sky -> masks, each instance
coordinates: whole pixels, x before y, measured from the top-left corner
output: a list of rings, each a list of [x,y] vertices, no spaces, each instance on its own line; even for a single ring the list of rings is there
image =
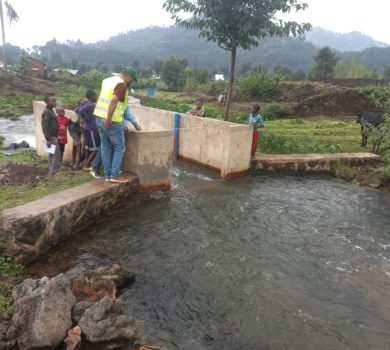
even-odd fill
[[[61,42],[79,39],[83,42],[94,42],[106,39],[119,33],[151,26],[167,26],[173,23],[169,15],[162,8],[163,0],[117,0],[113,1],[93,0],[8,0],[19,14],[20,19],[18,23],[6,24],[6,30],[7,42],[26,48],[36,45],[41,45],[54,38]],[[385,42],[390,44],[390,31],[386,27],[389,20],[390,6],[390,0],[370,0],[369,2],[361,0],[302,0],[309,4],[309,8],[302,12],[289,14],[282,19],[291,19],[301,22],[308,22],[315,26],[341,33],[347,33],[353,31],[358,31],[371,36],[376,40]]]

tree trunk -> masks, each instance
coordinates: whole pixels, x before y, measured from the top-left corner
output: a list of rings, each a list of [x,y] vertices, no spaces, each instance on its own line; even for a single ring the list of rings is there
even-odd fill
[[[225,111],[224,120],[226,121],[228,120],[230,107],[233,95],[233,91],[235,74],[236,57],[237,49],[238,48],[234,47],[231,52],[231,62],[230,75],[230,79],[228,93]]]
[[[4,71],[7,72],[7,53],[6,46],[5,33],[4,22],[3,7],[2,0],[0,0],[0,18],[2,33],[3,52],[3,57]]]

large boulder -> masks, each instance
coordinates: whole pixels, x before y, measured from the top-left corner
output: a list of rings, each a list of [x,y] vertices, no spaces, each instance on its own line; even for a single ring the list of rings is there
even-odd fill
[[[89,280],[84,274],[80,274],[79,276],[72,280],[71,285],[71,289],[76,298],[77,301],[98,301],[107,296],[114,299],[116,294],[116,285],[112,280],[95,277]]]
[[[13,324],[16,329],[19,350],[38,349],[42,348],[47,349],[53,349],[59,345],[67,335],[67,331],[72,327],[71,311],[76,299],[72,293],[70,287],[70,282],[68,278],[62,274],[52,279],[44,278],[38,280],[26,279],[20,286],[15,289],[13,295],[15,299],[13,306]]]
[[[136,278],[136,274],[133,272],[122,267],[117,264],[112,264],[114,265],[99,267],[86,273],[87,277],[93,279],[99,278],[113,281],[115,284],[118,290],[133,283]]]
[[[141,323],[137,321],[132,317],[124,314],[122,303],[120,300],[114,300],[108,297],[105,297],[88,308],[84,313],[79,322],[82,333],[88,341],[92,343],[111,342],[123,346],[132,344],[141,338],[143,334],[143,329]]]

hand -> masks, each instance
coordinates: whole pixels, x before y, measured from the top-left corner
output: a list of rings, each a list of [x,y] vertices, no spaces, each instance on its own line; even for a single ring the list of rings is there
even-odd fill
[[[133,125],[134,127],[137,131],[141,131],[142,129],[138,123],[134,123]]]
[[[46,145],[48,148],[51,148],[51,144],[49,140],[48,142],[47,140]]]
[[[104,123],[104,128],[108,128],[112,123],[112,120],[107,118]]]
[[[126,127],[128,126],[124,127],[124,131],[125,133],[130,131],[128,127]]]

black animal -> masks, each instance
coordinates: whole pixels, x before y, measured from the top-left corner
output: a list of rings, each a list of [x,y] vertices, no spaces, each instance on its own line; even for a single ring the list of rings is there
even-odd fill
[[[362,139],[361,146],[367,146],[368,138],[367,127],[372,128],[376,128],[378,127],[385,122],[385,118],[383,115],[373,112],[368,111],[364,111],[357,114],[357,121],[361,126],[361,131]],[[375,149],[375,144],[374,147]]]

